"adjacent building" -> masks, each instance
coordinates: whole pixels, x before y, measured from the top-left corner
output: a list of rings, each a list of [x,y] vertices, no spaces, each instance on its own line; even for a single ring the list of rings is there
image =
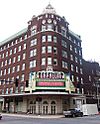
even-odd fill
[[[87,89],[87,85],[91,85],[88,83],[94,82],[94,72],[96,71],[100,72],[99,65],[96,63],[93,64],[85,61],[82,56],[81,37],[73,32],[69,28],[69,24],[64,17],[59,16],[56,12],[54,8],[49,4],[39,16],[33,16],[32,19],[28,22],[28,26],[24,29],[0,43],[0,95],[3,99],[0,104],[2,109],[11,112],[22,112],[27,113],[27,112],[35,114],[62,114],[63,110],[74,107],[78,107],[81,108],[81,105],[87,102],[87,97],[85,96],[92,94],[93,96],[95,90],[93,91]],[[96,64],[98,66],[95,68]]]

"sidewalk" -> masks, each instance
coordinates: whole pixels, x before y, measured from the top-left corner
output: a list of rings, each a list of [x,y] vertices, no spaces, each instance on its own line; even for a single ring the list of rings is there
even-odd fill
[[[6,113],[1,113],[3,117],[3,115],[10,116],[19,117],[32,118],[43,118],[48,119],[51,118],[49,119],[56,118],[61,118],[65,116],[63,115],[40,115],[26,114],[18,114]]]

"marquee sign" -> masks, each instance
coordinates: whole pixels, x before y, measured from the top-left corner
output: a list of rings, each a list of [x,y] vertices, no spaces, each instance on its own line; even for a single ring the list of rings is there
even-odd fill
[[[63,72],[54,71],[50,70],[51,71],[41,71],[37,72],[36,79],[36,87],[64,87],[65,85],[65,76]]]
[[[56,71],[52,71],[54,70],[50,67],[45,70],[46,71],[31,72],[29,76],[29,87],[25,89],[28,91],[29,90],[38,90],[36,89],[41,90],[48,90],[46,89],[52,90],[50,89],[55,90],[59,90],[57,89],[61,90],[65,90],[71,92],[71,91],[75,91],[75,88],[73,84],[70,79],[70,76],[64,73],[65,72]]]
[[[50,87],[64,87],[64,82],[57,82],[53,81],[55,82],[37,82],[37,86],[45,87],[49,86]]]

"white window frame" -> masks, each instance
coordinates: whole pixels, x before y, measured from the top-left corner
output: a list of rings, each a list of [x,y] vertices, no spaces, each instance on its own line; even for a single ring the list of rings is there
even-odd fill
[[[46,58],[42,58],[41,63],[41,65],[46,65]]]

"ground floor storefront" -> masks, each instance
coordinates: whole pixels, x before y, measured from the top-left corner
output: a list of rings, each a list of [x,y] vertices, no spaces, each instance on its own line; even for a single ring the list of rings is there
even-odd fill
[[[81,108],[81,106],[85,101],[85,97],[73,95],[57,94],[39,94],[35,95],[29,94],[31,95],[26,95],[12,96],[8,97],[8,96],[4,98],[3,107],[2,107],[6,112],[15,113],[22,113],[39,114],[47,115],[49,114],[53,115],[56,114],[62,114],[64,110],[68,110],[69,108],[73,108],[78,107],[76,108]]]

